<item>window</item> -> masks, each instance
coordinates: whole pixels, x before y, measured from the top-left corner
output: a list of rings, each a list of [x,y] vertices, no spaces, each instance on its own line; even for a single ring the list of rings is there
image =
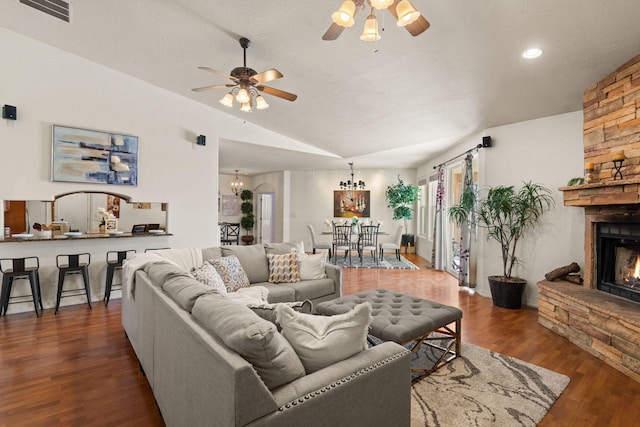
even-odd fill
[[[428,202],[426,210],[427,210],[427,237],[429,241],[433,242],[433,232],[435,220],[436,201],[437,183],[437,174],[436,176],[431,177],[429,182],[427,191],[428,193],[428,199],[426,198],[424,199],[429,201]]]
[[[419,197],[417,211],[417,223],[418,233],[420,236],[424,236],[428,234],[427,215],[427,201],[428,203],[427,194],[427,187],[426,180],[421,180],[418,182],[419,192]]]

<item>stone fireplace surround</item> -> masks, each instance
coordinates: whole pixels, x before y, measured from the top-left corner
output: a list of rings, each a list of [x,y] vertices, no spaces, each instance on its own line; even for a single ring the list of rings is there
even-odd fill
[[[567,338],[572,342],[640,383],[640,304],[596,289],[596,229],[599,222],[640,224],[640,55],[623,65],[601,81],[586,89],[583,100],[584,126],[584,162],[594,164],[594,182],[560,189],[564,195],[564,205],[585,208],[585,220],[583,286],[561,281],[540,281],[538,307],[540,324]],[[614,153],[624,152],[625,158],[622,168],[623,179],[613,181],[612,174]]]

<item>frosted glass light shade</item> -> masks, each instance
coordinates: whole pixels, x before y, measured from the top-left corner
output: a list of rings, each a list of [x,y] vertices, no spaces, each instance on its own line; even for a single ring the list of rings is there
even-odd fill
[[[396,11],[398,17],[397,26],[405,26],[410,24],[414,22],[419,18],[420,12],[416,11],[414,7],[410,4],[408,0],[402,0],[397,4]]]
[[[363,34],[361,35],[360,39],[364,41],[376,41],[380,39],[376,17],[370,14],[365,23]]]
[[[265,109],[269,107],[269,105],[265,99],[262,95],[260,95],[256,97],[256,108],[259,110]]]
[[[378,9],[385,9],[389,7],[389,6],[393,4],[394,0],[369,0],[370,4],[373,8]]]
[[[248,92],[245,88],[241,88],[236,95],[236,99],[239,103],[244,104],[249,102],[250,101],[250,97]]]
[[[251,106],[249,102],[245,102],[247,103],[243,103],[241,107],[241,111],[248,112],[252,112]]]
[[[221,100],[220,98],[220,103],[225,106],[228,107],[232,107],[233,105],[233,95],[229,91]]]
[[[354,23],[355,3],[351,0],[345,0],[341,6],[338,11],[332,14],[332,18],[333,22],[340,26],[345,27],[351,27]]]

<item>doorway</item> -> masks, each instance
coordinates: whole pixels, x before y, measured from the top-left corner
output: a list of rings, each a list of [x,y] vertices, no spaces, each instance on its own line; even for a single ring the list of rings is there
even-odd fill
[[[259,205],[258,219],[259,241],[264,244],[273,242],[275,234],[274,209],[275,203],[275,193],[271,192],[272,193],[259,193],[259,200],[258,207]]]

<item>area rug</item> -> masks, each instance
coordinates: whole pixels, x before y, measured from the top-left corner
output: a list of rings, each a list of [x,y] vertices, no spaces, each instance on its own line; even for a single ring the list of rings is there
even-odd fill
[[[429,376],[412,385],[411,418],[411,426],[447,427],[458,426],[536,426],[569,383],[568,377],[541,367],[470,344],[462,344],[462,355]],[[432,359],[430,354],[415,355],[412,364],[424,363],[424,359]]]
[[[386,256],[377,263],[374,260],[372,256],[368,255],[363,256],[362,264],[360,261],[360,257],[356,255],[352,255],[352,261],[350,265],[348,256],[346,259],[342,256],[338,256],[337,263],[330,259],[329,263],[336,265],[343,268],[369,268],[392,269],[418,269],[418,267],[403,257],[399,260],[394,256]]]

